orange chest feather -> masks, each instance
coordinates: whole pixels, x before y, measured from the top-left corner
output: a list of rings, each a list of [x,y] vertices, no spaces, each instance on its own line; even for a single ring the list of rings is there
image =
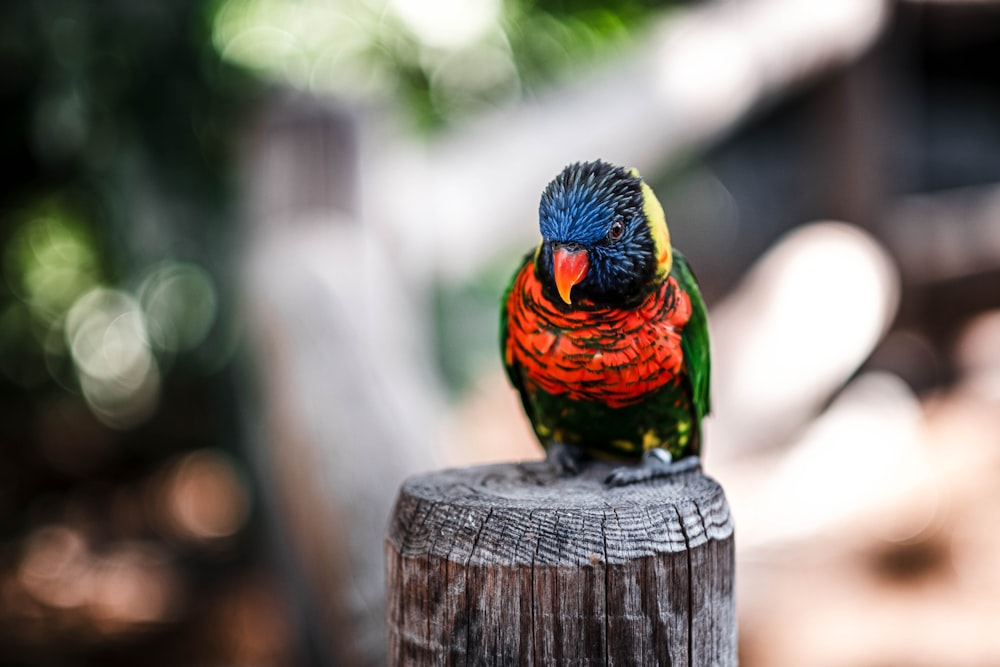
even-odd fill
[[[636,307],[629,309],[603,309],[562,312],[546,299],[529,263],[518,273],[507,304],[508,331],[505,343],[506,362],[521,368],[528,390],[534,386],[554,395],[564,395],[573,400],[595,401],[614,407],[621,407],[638,401],[652,391],[678,378],[683,364],[681,333],[691,314],[690,300],[672,277]]]

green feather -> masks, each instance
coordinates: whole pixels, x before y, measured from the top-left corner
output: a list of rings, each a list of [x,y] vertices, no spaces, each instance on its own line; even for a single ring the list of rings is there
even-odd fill
[[[692,390],[692,400],[699,423],[711,411],[710,396],[710,375],[711,365],[707,310],[695,277],[685,257],[674,248],[674,264],[671,272],[681,289],[689,295],[692,309],[692,314],[682,333],[682,348],[684,356],[684,371],[687,375]]]

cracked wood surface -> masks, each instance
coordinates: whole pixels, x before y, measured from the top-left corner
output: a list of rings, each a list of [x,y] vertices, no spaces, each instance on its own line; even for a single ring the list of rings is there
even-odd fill
[[[588,463],[577,477],[558,477],[544,461],[447,470],[412,477],[403,484],[391,518],[386,542],[388,651],[389,665],[573,664],[578,665],[736,665],[733,524],[721,486],[699,472],[621,488],[607,488],[601,482],[613,466],[602,463]]]

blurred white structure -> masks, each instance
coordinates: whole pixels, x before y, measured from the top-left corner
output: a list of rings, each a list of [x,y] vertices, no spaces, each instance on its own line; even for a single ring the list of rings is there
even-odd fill
[[[651,172],[719,138],[753,110],[805,82],[861,55],[874,42],[886,20],[886,5],[879,0],[843,0],[832,4],[803,0],[715,1],[671,14],[648,34],[643,44],[629,60],[611,62],[566,87],[455,130],[428,145],[394,134],[371,136],[370,152],[364,161],[363,204],[366,219],[383,228],[407,249],[407,261],[419,260],[420,270],[452,278],[466,277],[502,249],[526,247],[537,237],[537,197],[544,185],[568,162],[598,157]]]
[[[780,241],[751,270],[741,285],[712,311],[713,355],[713,416],[707,424],[711,457],[722,457],[785,444],[796,431],[818,414],[827,400],[868,357],[895,317],[899,296],[899,280],[893,262],[876,241],[858,228],[828,221],[797,228]]]

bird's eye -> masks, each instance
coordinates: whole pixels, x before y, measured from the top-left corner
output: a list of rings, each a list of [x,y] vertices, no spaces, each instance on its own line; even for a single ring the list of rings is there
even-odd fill
[[[619,220],[615,220],[611,226],[608,233],[608,238],[613,241],[621,238],[624,232],[624,224]]]

